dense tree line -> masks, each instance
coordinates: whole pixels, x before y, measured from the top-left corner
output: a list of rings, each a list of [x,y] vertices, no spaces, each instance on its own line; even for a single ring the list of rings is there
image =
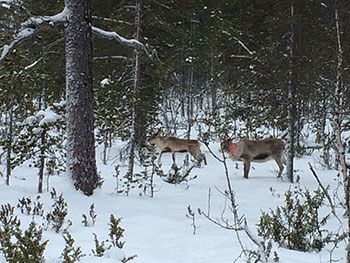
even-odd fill
[[[91,14],[92,24],[110,31],[115,31],[128,38],[134,38],[146,44],[149,49],[155,51],[153,59],[137,49],[93,35],[93,52],[92,63],[96,136],[97,142],[105,145],[106,152],[116,138],[130,142],[120,158],[129,159],[129,167],[136,161],[145,159],[146,137],[159,125],[164,126],[168,134],[174,134],[180,129],[185,130],[188,138],[193,129],[197,129],[203,139],[217,139],[222,131],[236,132],[234,125],[236,120],[244,120],[246,128],[239,133],[248,137],[261,136],[254,133],[255,129],[263,125],[292,135],[288,142],[298,150],[303,136],[302,127],[306,124],[311,125],[317,133],[325,153],[325,163],[329,162],[328,149],[335,146],[335,133],[325,128],[335,114],[334,101],[337,71],[341,71],[342,102],[341,107],[341,132],[349,128],[349,122],[345,115],[349,112],[349,53],[349,21],[341,18],[349,17],[350,7],[346,1],[321,0],[305,1],[211,1],[207,0],[189,1],[164,0],[160,1],[117,1],[107,0],[102,4],[97,1],[91,1]],[[10,161],[16,157],[16,135],[24,128],[21,124],[29,117],[64,100],[66,96],[65,81],[65,39],[63,25],[52,25],[48,23],[41,26],[31,38],[19,44],[0,63],[1,106],[1,118],[2,126],[1,141],[4,151],[1,159],[9,161],[9,172],[17,163]],[[27,1],[2,2],[0,23],[1,47],[9,43],[20,28],[22,23],[32,16],[55,14],[63,10],[64,1]],[[337,68],[337,31],[334,13],[336,5],[340,6],[339,10],[342,47],[342,69]]]
[[[257,132],[257,128],[265,125],[277,137],[285,136],[287,143],[287,178],[293,183],[293,160],[296,153],[301,155],[307,146],[302,142],[311,134],[305,134],[304,125],[309,126],[308,132],[316,135],[316,142],[322,147],[324,166],[338,168],[342,177],[346,214],[350,228],[350,177],[347,159],[349,138],[343,135],[349,130],[350,94],[349,79],[350,2],[343,0],[267,0],[263,1],[251,0],[214,1],[210,0],[149,0],[117,1],[58,0],[54,1],[30,0],[0,0],[0,146],[0,162],[6,164],[6,178],[9,185],[12,169],[29,160],[38,168],[39,180],[38,191],[42,192],[44,176],[62,172],[62,161],[67,154],[67,168],[75,182],[75,186],[90,196],[99,183],[95,159],[95,141],[104,145],[103,162],[108,163],[108,150],[117,138],[127,142],[119,157],[129,168],[125,178],[131,183],[135,178],[134,164],[138,162],[147,166],[148,153],[147,138],[158,126],[163,126],[168,134],[189,138],[195,129],[203,142],[215,141],[224,133],[253,138],[268,136]],[[245,125],[238,129],[236,125],[238,120]],[[347,247],[347,261],[350,261],[350,248]],[[129,42],[121,36],[134,40]]]

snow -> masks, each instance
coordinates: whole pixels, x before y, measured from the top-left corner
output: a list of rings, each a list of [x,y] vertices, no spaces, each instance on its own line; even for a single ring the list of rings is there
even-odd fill
[[[45,126],[43,125],[53,123],[57,121],[61,118],[61,116],[55,113],[51,108],[47,108],[46,110],[42,110],[37,113],[37,116],[42,118],[39,123],[39,126]]]
[[[109,78],[104,78],[104,79],[100,81],[101,86],[103,87],[109,84],[110,84]]]
[[[10,5],[8,4],[3,3],[0,5],[4,8],[10,9]]]
[[[132,189],[129,195],[116,194],[115,162],[104,166],[98,157],[98,169],[105,180],[102,187],[96,190],[93,196],[88,197],[75,190],[71,179],[64,175],[50,177],[49,188],[55,187],[58,196],[61,192],[68,205],[68,218],[73,223],[68,229],[75,241],[75,247],[80,246],[85,255],[80,262],[119,262],[121,258],[137,255],[135,259],[129,262],[144,263],[222,263],[245,262],[243,258],[239,258],[241,248],[234,232],[218,227],[198,213],[198,208],[209,213],[214,219],[223,217],[230,221],[232,216],[227,206],[227,201],[221,193],[227,189],[224,168],[203,145],[202,149],[206,156],[209,165],[202,168],[195,168],[192,173],[196,178],[186,183],[175,185],[164,182],[160,177],[155,177],[155,188],[154,199],[146,195],[139,196],[140,190]],[[256,236],[256,227],[262,210],[266,212],[283,204],[285,191],[298,185],[277,179],[277,165],[272,161],[261,164],[252,164],[249,180],[244,179],[242,164],[228,160],[229,175],[238,205],[238,214],[246,217],[250,231]],[[14,169],[10,187],[6,186],[4,177],[0,179],[0,196],[1,204],[11,203],[14,207],[20,198],[30,196],[34,201],[37,196],[37,169],[25,165]],[[338,187],[337,171],[323,170],[318,161],[321,153],[316,150],[311,156],[295,159],[296,175],[300,176],[300,186],[313,190],[317,188],[317,183],[309,170],[308,163],[312,164],[324,186],[330,185],[330,194]],[[93,233],[96,233],[100,242],[108,238],[109,220],[111,213],[117,218],[122,218],[121,225],[125,230],[123,239],[126,243],[122,250],[114,248],[101,259],[91,255],[91,249],[95,249]],[[274,245],[273,251],[277,251],[281,263],[310,263],[329,262],[331,246],[327,246],[319,253],[314,252],[306,253],[280,248]],[[43,240],[49,240],[45,253],[46,263],[62,262],[60,256],[65,245],[62,236],[49,229],[43,233]],[[86,227],[82,224],[82,214],[89,214],[90,204],[94,204],[97,217],[95,225]],[[345,243],[340,243],[338,248],[333,251],[333,258],[345,263]],[[39,195],[46,212],[50,211],[52,202],[49,191]],[[166,173],[171,167],[171,154],[162,154],[162,168]],[[192,220],[185,216],[189,205],[195,214],[196,233],[193,234]],[[243,233],[239,233],[243,244],[248,248],[258,249]],[[109,153],[112,160],[122,147],[122,143],[116,143]],[[331,218],[327,228],[334,230],[338,229],[339,223]],[[18,213],[19,218],[28,224],[33,217]],[[181,166],[185,154],[176,154],[176,163]],[[209,146],[219,157],[218,144],[214,142]],[[97,157],[101,156],[102,147],[97,147]],[[330,212],[329,207],[325,206],[322,211],[326,214]],[[125,174],[127,167],[121,167],[121,176]],[[5,168],[1,163],[0,169],[4,172]],[[343,211],[339,210],[337,214],[341,217]],[[0,255],[0,262],[6,262]],[[37,215],[34,220],[41,222]],[[208,202],[209,190],[211,194]],[[342,196],[341,190],[337,193]],[[210,212],[208,207],[210,202]]]
[[[26,22],[22,23],[22,28],[27,28],[28,26],[35,25],[39,25],[45,22],[49,22],[52,25],[56,24],[54,23],[59,23],[66,22],[69,14],[69,11],[67,7],[65,7],[62,12],[52,16],[41,16],[33,17],[29,18]]]
[[[33,126],[37,123],[39,122],[39,126],[41,127],[47,124],[53,123],[58,121],[61,117],[61,116],[54,112],[51,108],[51,107],[46,108],[48,109],[42,110],[41,110],[34,115],[36,116],[30,116],[25,119],[23,123],[24,125]]]
[[[92,27],[92,31],[95,33],[100,35],[106,38],[115,39],[121,43],[127,44],[127,45],[144,47],[142,43],[135,39],[127,39],[121,36],[116,32],[112,32],[106,31],[96,27]]]
[[[34,34],[35,30],[31,28],[26,28],[22,30],[15,36],[15,39],[9,44],[11,45],[4,45],[3,48],[0,58],[0,61],[4,59],[6,56],[16,44],[20,42]]]

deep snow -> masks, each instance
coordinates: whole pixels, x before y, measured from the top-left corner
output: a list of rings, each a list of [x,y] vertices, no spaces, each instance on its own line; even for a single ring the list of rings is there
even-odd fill
[[[58,195],[62,193],[64,198],[68,203],[68,218],[74,224],[68,229],[75,241],[75,247],[80,246],[85,256],[80,262],[117,262],[124,256],[138,255],[132,262],[141,263],[219,263],[244,262],[244,258],[238,258],[241,250],[234,232],[219,227],[197,213],[199,208],[204,211],[208,211],[208,193],[211,188],[210,215],[214,218],[220,218],[225,208],[226,200],[218,190],[223,191],[227,189],[223,166],[202,146],[209,165],[202,168],[196,168],[191,172],[198,177],[186,183],[174,185],[165,182],[159,177],[155,178],[156,191],[153,198],[139,195],[139,190],[132,190],[129,196],[116,194],[115,162],[110,161],[108,165],[102,165],[100,148],[97,149],[98,169],[105,180],[103,184],[90,198],[75,190],[71,180],[64,175],[50,177],[49,188],[55,187]],[[231,182],[239,208],[238,213],[245,216],[252,232],[256,234],[256,225],[262,211],[267,211],[283,204],[285,191],[297,185],[276,178],[278,166],[272,161],[265,163],[252,165],[248,181],[242,177],[243,172],[241,163],[237,164],[227,159]],[[5,186],[5,178],[1,178],[0,191],[1,204],[9,203],[15,206],[21,197],[29,197],[33,200],[37,198],[38,170],[25,165],[14,170],[10,186]],[[312,164],[323,184],[334,189],[338,186],[337,172],[333,170],[323,170],[318,160],[320,153],[316,151],[312,155],[295,159],[296,175],[300,176],[300,185],[311,190],[317,189],[317,183],[309,170],[308,163]],[[109,220],[111,214],[122,218],[121,226],[125,229],[123,241],[127,242],[121,252],[115,249],[107,253],[104,258],[98,258],[91,255],[91,249],[95,248],[93,234],[96,233],[100,241],[108,238]],[[331,245],[318,252],[303,253],[274,246],[273,251],[277,251],[280,261],[284,263],[296,263],[329,262]],[[43,240],[49,240],[45,253],[46,263],[63,262],[60,257],[65,244],[61,234],[57,234],[51,229],[44,231]],[[97,219],[95,226],[84,227],[82,223],[82,214],[88,214],[91,203],[95,204]],[[339,247],[333,252],[333,258],[345,263],[345,244],[341,242]],[[49,192],[44,192],[39,200],[45,204],[45,211],[48,212],[52,203]],[[193,234],[192,220],[186,217],[189,204],[195,213],[197,232]],[[162,154],[162,170],[169,171],[171,163],[171,154]],[[252,249],[256,248],[244,233],[240,233],[244,245]],[[122,144],[118,144],[110,151],[109,155],[113,161]],[[332,218],[327,225],[329,229],[337,230],[340,224]],[[17,210],[23,225],[31,221],[33,217],[20,214]],[[185,155],[178,153],[176,161],[180,166]],[[230,220],[232,216],[227,207],[223,216]],[[219,156],[217,142],[210,146]],[[121,167],[121,175],[125,175],[126,167]],[[329,209],[326,205],[322,212],[329,213]],[[4,257],[0,255],[0,262],[5,262]],[[34,217],[35,221],[42,222],[39,217]],[[342,210],[337,211],[341,218]],[[338,194],[342,196],[341,188]],[[0,170],[4,171],[3,165]]]

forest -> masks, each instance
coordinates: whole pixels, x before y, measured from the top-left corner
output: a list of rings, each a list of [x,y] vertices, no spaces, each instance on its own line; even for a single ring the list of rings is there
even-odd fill
[[[140,179],[140,168],[155,167],[154,158],[156,150],[148,141],[161,127],[165,135],[198,140],[207,147],[212,143],[218,143],[225,136],[255,140],[272,136],[286,140],[286,165],[283,176],[290,184],[298,181],[294,160],[314,150],[320,151],[319,161],[325,169],[333,169],[339,173],[344,197],[342,202],[348,230],[350,226],[350,163],[349,159],[350,127],[350,2],[345,0],[229,0],[137,0],[105,1],[67,0],[0,0],[0,173],[6,185],[11,186],[13,170],[24,165],[36,168],[38,175],[37,193],[43,193],[46,178],[67,173],[73,178],[75,188],[90,197],[103,181],[103,177],[96,167],[96,159],[101,159],[104,165],[119,163],[125,170],[123,182],[130,186]],[[117,153],[112,150],[115,144],[122,145]],[[350,259],[350,248],[346,247],[347,263]],[[190,166],[183,177],[193,172]],[[344,237],[349,243],[349,229]],[[175,166],[173,173],[179,173],[179,168]]]

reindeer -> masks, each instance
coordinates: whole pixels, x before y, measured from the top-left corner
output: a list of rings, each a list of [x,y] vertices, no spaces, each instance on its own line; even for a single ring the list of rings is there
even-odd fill
[[[227,138],[227,136],[221,141],[221,145],[219,151],[228,153],[230,157],[233,161],[244,161],[244,178],[248,179],[248,176],[251,162],[264,162],[268,161],[272,159],[276,162],[279,168],[278,178],[281,177],[284,166],[283,167],[284,160],[282,161],[283,157],[283,153],[285,144],[283,140],[275,138],[271,138],[260,140],[254,140],[242,139],[237,143],[233,143],[232,138]]]
[[[160,128],[157,133],[152,136],[149,140],[151,144],[156,145],[161,151],[158,162],[160,162],[162,154],[167,152],[171,152],[173,161],[175,164],[175,153],[180,152],[187,152],[191,154],[197,161],[199,167],[203,159],[206,166],[207,164],[206,159],[200,148],[200,144],[198,140],[191,140],[183,139],[172,137],[166,137],[162,136],[162,131]]]

